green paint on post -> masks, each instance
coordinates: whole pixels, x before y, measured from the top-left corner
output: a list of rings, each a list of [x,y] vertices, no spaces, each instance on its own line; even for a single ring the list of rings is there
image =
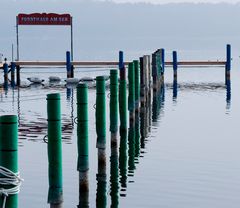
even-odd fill
[[[129,82],[128,87],[129,91],[128,102],[128,109],[130,112],[134,111],[135,107],[135,70],[134,65],[133,63],[129,63],[128,68],[128,84]]]
[[[105,85],[105,77],[103,76],[98,76],[96,79],[96,94],[97,92],[96,101],[96,123],[97,141],[97,148],[100,148],[105,149],[106,147],[106,108]]]
[[[123,132],[127,132],[128,127],[127,126],[127,93],[126,95],[127,89],[127,85],[126,80],[120,80],[119,89],[119,103],[120,119],[120,133]]]
[[[111,133],[116,133],[118,130],[118,70],[111,70],[110,73],[110,129]]]
[[[48,159],[49,165],[48,169],[49,175],[49,186],[48,199],[48,203],[53,204],[61,204],[63,201],[63,193],[62,170],[62,146],[61,123],[61,109],[60,94],[56,93],[54,94],[48,94],[47,97],[47,103],[48,125]]]
[[[12,171],[12,172],[17,173],[18,171],[18,121],[17,116],[13,115],[8,115],[4,116],[1,116],[0,119],[0,166],[2,166]],[[8,208],[17,208],[18,206],[18,195],[9,195],[6,200],[6,204],[5,207]],[[2,206],[3,202],[3,198],[1,195],[0,200],[0,206]],[[9,186],[0,187],[3,188],[7,188],[7,189],[12,187],[14,186]],[[5,176],[0,175],[0,178]]]
[[[80,171],[87,171],[89,168],[88,147],[88,88],[87,84],[83,83],[85,84],[78,84],[77,89],[77,127],[78,147],[78,155],[77,170]]]
[[[134,63],[135,75],[135,108],[138,109],[139,107],[140,91],[140,71],[139,62],[138,60],[134,60],[133,63]]]

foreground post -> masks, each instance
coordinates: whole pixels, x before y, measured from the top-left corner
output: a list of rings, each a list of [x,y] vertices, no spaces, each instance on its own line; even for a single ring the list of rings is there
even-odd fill
[[[54,94],[48,94],[47,97],[47,102],[48,124],[48,159],[49,167],[48,165],[49,175],[49,186],[48,199],[48,203],[50,203],[52,207],[58,207],[62,204],[63,200],[63,193],[62,170],[62,146],[61,123],[61,111],[60,98],[60,94],[56,93]]]
[[[134,65],[133,63],[129,63],[128,70],[128,79],[129,87],[128,85],[129,90],[128,101],[128,107],[129,113],[130,125],[135,123],[135,70]]]
[[[96,123],[97,141],[97,148],[100,148],[105,149],[106,147],[106,107],[105,88],[105,77],[103,76],[98,76],[96,79],[96,94],[97,92],[96,101]]]
[[[127,88],[126,75],[126,71],[123,60],[123,53],[121,50],[119,53],[119,65],[120,75],[119,92],[119,103],[120,121],[120,133],[123,132],[127,132],[127,93],[126,95]]]
[[[11,171],[16,174],[18,173],[18,121],[17,116],[13,115],[7,115],[5,116],[1,116],[0,119],[0,166],[10,170]],[[0,196],[0,205],[1,207],[12,208],[18,208],[18,199],[17,192],[16,194],[5,196],[4,195]],[[10,185],[1,185],[1,189],[6,189],[13,188],[16,186]],[[0,179],[5,178],[7,177],[1,174],[0,175]],[[4,203],[6,203],[5,205],[4,207]]]
[[[139,107],[140,91],[140,75],[139,62],[138,60],[134,60],[133,63],[134,63],[135,75],[135,110],[138,111],[139,111]]]
[[[89,183],[88,174],[89,168],[88,137],[88,88],[87,84],[83,83],[85,84],[78,84],[77,89],[77,126],[78,148],[78,156],[77,169],[79,172],[79,207],[89,207]]]

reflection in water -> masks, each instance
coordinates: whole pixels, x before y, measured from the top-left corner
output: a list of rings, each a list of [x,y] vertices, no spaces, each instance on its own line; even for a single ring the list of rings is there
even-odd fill
[[[232,80],[228,79],[226,81],[226,102],[227,106],[226,104],[226,109],[229,110],[231,106],[231,81]]]
[[[128,176],[132,177],[134,176],[135,164],[135,128],[131,127],[130,126],[128,133],[128,144],[129,148],[128,149],[128,157],[129,155],[128,164]]]
[[[79,171],[79,205],[76,207],[81,208],[89,208],[89,172],[88,170],[86,171]]]
[[[119,195],[125,197],[126,195],[127,181],[127,165],[128,161],[127,148],[127,132],[123,132],[122,131],[120,140],[119,157],[119,169],[120,175],[121,191],[122,193]]]
[[[173,101],[176,102],[177,101],[178,87],[177,79],[178,78],[174,77],[173,84]]]
[[[99,208],[103,208],[107,207],[107,182],[106,165],[106,150],[104,149],[98,148],[98,173],[96,174],[97,184],[96,202],[96,207]]]
[[[155,122],[155,125],[158,121],[161,110],[165,109],[164,108],[165,94],[165,88],[163,84],[158,90],[153,92],[153,96],[152,111],[152,120],[154,125]]]
[[[118,159],[118,152],[117,137],[117,133],[112,133],[111,136],[111,145],[110,168],[110,189],[111,203],[111,207],[113,208],[117,208],[119,203],[119,185],[118,178],[119,180]]]
[[[139,111],[136,111],[135,114],[135,163],[137,163],[138,159],[138,158],[140,155],[140,122]]]

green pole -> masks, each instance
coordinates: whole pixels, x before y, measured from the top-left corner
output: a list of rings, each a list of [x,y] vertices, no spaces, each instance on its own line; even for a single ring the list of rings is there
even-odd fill
[[[58,205],[62,203],[63,201],[63,193],[62,170],[62,146],[61,123],[61,108],[60,95],[59,93],[55,93],[53,94],[48,94],[47,97],[47,103],[48,125],[48,161],[49,183],[48,202],[52,205]]]
[[[111,133],[116,133],[118,130],[118,70],[111,70],[110,73],[110,129]]]
[[[88,87],[86,83],[82,83],[77,85],[77,127],[78,147],[78,155],[77,170],[80,171],[86,171],[89,169],[89,165],[88,140]]]
[[[131,113],[131,111],[134,111],[135,107],[135,70],[134,65],[133,63],[129,63],[128,68],[128,84],[129,82],[128,86],[129,90],[128,103],[128,109]]]
[[[13,115],[6,115],[0,117],[0,166],[6,168],[15,173],[18,173],[18,121],[17,116]],[[18,206],[18,196],[16,193],[15,195],[11,195],[7,196],[6,201],[5,207],[8,208],[17,208]],[[4,202],[4,198],[2,195],[0,198],[0,206],[2,206]],[[4,188],[8,189],[14,187],[11,185],[7,185],[0,188]],[[5,176],[0,174],[0,178],[5,178]]]
[[[135,75],[135,106],[136,110],[139,110],[139,106],[140,92],[140,73],[139,62],[138,60],[134,60],[133,63],[134,63]]]
[[[105,87],[105,77],[103,76],[98,76],[96,79],[96,94],[97,92],[96,99],[96,123],[97,141],[97,148],[100,148],[105,149],[106,147],[106,106]]]
[[[125,132],[127,132],[127,127],[128,129],[127,124],[127,97],[126,93],[127,89],[127,85],[126,80],[120,80],[119,89],[119,103],[120,119],[120,133]]]

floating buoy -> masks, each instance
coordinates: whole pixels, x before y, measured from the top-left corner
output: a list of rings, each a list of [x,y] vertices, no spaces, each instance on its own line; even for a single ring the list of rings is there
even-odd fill
[[[26,79],[33,83],[40,83],[44,82],[44,80],[39,78],[40,77],[30,77]]]
[[[61,78],[56,76],[50,76],[49,79],[50,82],[60,82],[61,80]]]

